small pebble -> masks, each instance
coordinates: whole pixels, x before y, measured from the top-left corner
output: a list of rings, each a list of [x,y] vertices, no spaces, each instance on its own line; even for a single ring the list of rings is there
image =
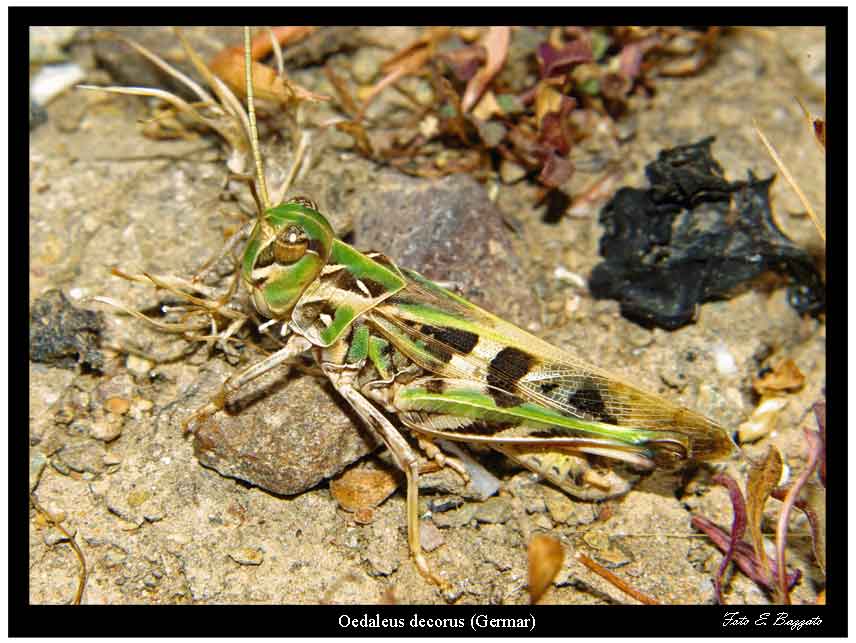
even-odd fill
[[[454,528],[461,527],[469,523],[473,518],[476,512],[477,506],[473,503],[469,503],[463,505],[457,509],[441,513],[434,514],[432,517],[434,524],[441,528]]]
[[[493,497],[478,505],[475,514],[475,518],[480,522],[484,523],[501,524],[507,522],[512,516],[512,508],[511,504],[506,498],[498,497]]]
[[[30,98],[40,105],[46,105],[57,96],[85,79],[85,71],[75,63],[68,63],[45,66],[41,69],[32,80],[30,86]]]
[[[545,500],[546,507],[553,521],[557,523],[565,523],[574,511],[574,503],[568,497],[560,493],[557,492],[548,494]]]
[[[596,550],[604,550],[609,548],[610,542],[608,535],[599,530],[593,529],[583,534],[583,540],[587,545]]]
[[[372,523],[375,519],[375,510],[370,507],[360,507],[353,512],[353,519],[357,524],[366,525]]]
[[[431,498],[428,503],[429,510],[433,512],[445,512],[460,507],[463,503],[463,499],[458,496],[438,496],[440,497]]]
[[[44,454],[37,451],[30,457],[29,472],[29,486],[30,492],[33,492],[38,485],[42,474],[48,460]]]
[[[548,530],[552,530],[554,527],[553,521],[547,516],[542,513],[534,515],[531,520],[534,527],[538,529]]]
[[[353,58],[351,71],[355,80],[362,85],[366,85],[372,82],[380,71],[381,63],[381,53],[377,50],[365,47],[358,50]]]
[[[123,415],[127,413],[130,408],[130,401],[124,398],[117,397],[113,397],[106,400],[104,404],[105,409],[109,412],[118,415]]]
[[[59,543],[69,540],[68,537],[59,530],[54,528],[52,528],[44,532],[43,539],[46,545],[53,546]]]
[[[57,455],[54,461],[55,467],[62,473],[68,475],[68,469],[81,473],[87,472],[94,473],[99,473],[104,470],[103,459],[106,452],[103,444],[90,440],[70,445],[63,448]],[[61,462],[65,466],[65,470],[55,466],[57,461]]]
[[[121,464],[122,460],[121,457],[114,453],[108,452],[103,459],[104,465],[108,467],[117,465]]]
[[[128,355],[126,362],[126,367],[128,371],[138,376],[144,376],[148,374],[153,367],[153,363],[151,361],[135,355]]]
[[[103,442],[110,442],[121,436],[123,425],[122,415],[109,414],[94,421],[88,429],[89,435],[94,438]]]
[[[241,565],[257,566],[262,564],[264,557],[263,553],[259,548],[245,547],[234,549],[228,553],[229,557],[237,563]]]
[[[423,550],[430,552],[436,549],[445,543],[445,540],[441,532],[436,525],[431,522],[425,521],[420,525],[420,543]]]

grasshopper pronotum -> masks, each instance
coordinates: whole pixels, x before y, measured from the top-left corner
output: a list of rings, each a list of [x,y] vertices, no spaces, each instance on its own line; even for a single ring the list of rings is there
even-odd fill
[[[448,583],[432,570],[420,546],[417,504],[419,471],[417,453],[408,435],[434,460],[468,476],[460,462],[444,455],[434,443],[438,439],[476,443],[495,449],[541,475],[574,497],[591,500],[616,496],[627,491],[630,484],[610,467],[590,468],[588,457],[642,470],[690,461],[718,460],[732,455],[736,448],[726,431],[713,421],[627,383],[581,361],[378,253],[364,253],[335,238],[331,225],[310,199],[271,200],[265,179],[256,126],[248,27],[244,32],[249,145],[254,163],[258,214],[242,255],[239,275],[265,328],[273,327],[287,340],[283,348],[227,379],[218,395],[187,420],[189,425],[225,407],[228,398],[255,377],[310,353],[331,383],[365,423],[382,440],[407,478],[407,520],[409,549],[420,574],[443,588]],[[226,337],[251,317],[232,312]],[[231,309],[187,297],[192,303],[223,314]],[[183,284],[149,280],[180,293]]]

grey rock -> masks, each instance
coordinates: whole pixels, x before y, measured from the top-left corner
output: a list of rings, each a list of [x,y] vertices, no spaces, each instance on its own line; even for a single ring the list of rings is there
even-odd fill
[[[31,451],[29,467],[29,491],[32,493],[38,485],[45,467],[48,461],[45,455],[39,451]]]
[[[475,517],[479,522],[484,523],[501,524],[506,522],[511,518],[513,513],[511,504],[508,499],[500,497],[493,497],[478,505],[475,513]]]
[[[489,199],[483,187],[467,175],[452,175],[436,182],[384,172],[379,176],[375,189],[362,192],[354,229],[355,243],[359,248],[381,250],[403,267],[415,269],[429,279],[459,283],[463,288],[462,296],[489,310],[501,311],[504,317],[516,323],[526,323],[534,320],[538,309],[524,269],[525,262],[517,250],[497,208]]]
[[[91,440],[85,440],[65,446],[56,456],[65,470],[69,469],[81,473],[87,472],[93,474],[102,472],[104,469],[104,464],[103,460],[106,453],[105,447],[102,443]],[[66,472],[61,469],[57,469],[62,472]]]
[[[468,503],[452,511],[435,514],[431,517],[434,523],[438,528],[454,528],[461,527],[470,523],[473,519],[478,508],[476,504],[472,503]]]
[[[103,324],[102,314],[96,312],[79,309],[72,305],[60,290],[50,290],[34,302],[30,310],[29,356],[32,361],[47,363],[66,368],[74,368],[79,364],[84,364],[91,368],[99,370],[103,367],[103,357],[97,348],[98,340]]]
[[[113,38],[96,37],[93,41],[95,57],[99,64],[107,69],[116,82],[122,85],[155,87],[169,90],[190,99],[194,96],[178,81],[162,71],[119,39]],[[176,55],[181,49],[180,41],[171,28],[133,27],[110,27],[89,27],[86,35],[113,35],[130,39],[150,50],[199,82],[203,82],[190,61],[185,55]],[[238,44],[242,41],[240,31],[233,28],[195,27],[184,28],[183,32],[202,59],[207,62],[225,46]]]
[[[373,435],[355,418],[347,414],[333,392],[311,377],[301,377],[281,384],[277,388],[264,394],[250,406],[233,415],[226,412],[219,412],[202,423],[195,433],[194,452],[200,462],[224,475],[240,479],[272,492],[286,495],[299,493],[340,472],[349,464],[372,451],[377,443]],[[258,394],[259,388],[255,382],[253,390]]]

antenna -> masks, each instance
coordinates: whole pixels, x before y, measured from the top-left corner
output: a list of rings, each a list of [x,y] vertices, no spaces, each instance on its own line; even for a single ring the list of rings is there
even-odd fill
[[[264,210],[269,209],[271,205],[265,179],[263,163],[259,149],[253,89],[251,48],[250,27],[245,25],[244,32],[245,66],[247,102],[250,126],[250,142],[255,163],[258,186],[261,199]]]

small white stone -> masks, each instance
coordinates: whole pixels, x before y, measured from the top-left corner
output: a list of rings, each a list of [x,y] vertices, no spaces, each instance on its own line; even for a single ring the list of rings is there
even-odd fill
[[[733,355],[728,348],[722,342],[715,344],[713,351],[717,371],[721,374],[727,376],[731,376],[737,374],[737,367],[735,359]]]
[[[554,271],[554,277],[558,280],[568,283],[583,290],[586,286],[584,278],[578,274],[570,271],[560,264]]]

